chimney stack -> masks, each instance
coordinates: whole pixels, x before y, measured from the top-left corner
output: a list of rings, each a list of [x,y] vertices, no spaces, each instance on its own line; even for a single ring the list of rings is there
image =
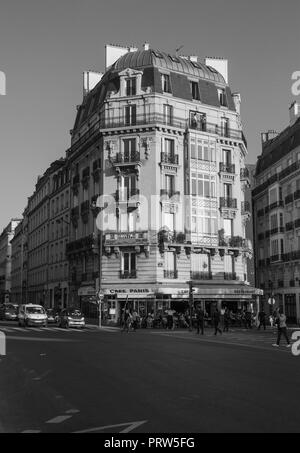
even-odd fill
[[[150,44],[146,42],[145,42],[143,46],[143,48],[146,52],[147,51],[150,49]]]
[[[84,71],[83,76],[83,97],[84,97],[99,83],[103,76],[103,73],[99,72],[89,71]]]
[[[226,83],[227,85],[229,80],[228,69],[228,60],[221,58],[210,57],[206,57],[205,60],[205,65],[212,67],[222,75]]]

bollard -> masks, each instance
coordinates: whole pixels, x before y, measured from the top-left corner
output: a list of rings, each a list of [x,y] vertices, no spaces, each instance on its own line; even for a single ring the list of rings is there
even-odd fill
[[[6,335],[2,332],[0,332],[0,356],[5,356],[6,354]]]

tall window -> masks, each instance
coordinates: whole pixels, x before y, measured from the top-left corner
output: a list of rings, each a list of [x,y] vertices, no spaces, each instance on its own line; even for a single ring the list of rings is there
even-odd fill
[[[224,186],[224,198],[228,199],[232,198],[232,185],[230,184],[225,183]]]
[[[127,210],[125,212],[123,211],[120,212],[119,223],[119,231],[124,232],[132,232],[136,231],[136,216],[135,212],[132,212],[128,213]]]
[[[126,139],[123,141],[124,145],[124,160],[125,162],[129,162],[135,159],[136,153],[136,139]]]
[[[209,198],[214,198],[216,195],[216,186],[215,177],[209,174],[196,173],[192,173],[192,177],[191,181],[192,185],[191,190],[192,195],[195,196]]]
[[[216,150],[215,143],[207,140],[200,139],[196,140],[193,136],[191,139],[191,158],[206,161],[216,162]]]
[[[174,159],[175,153],[175,145],[174,140],[170,139],[165,139],[165,155],[168,160],[168,161],[172,161]]]
[[[277,214],[273,214],[275,215],[271,215],[271,229],[274,229],[278,227],[278,218]]]
[[[229,119],[224,117],[222,118],[221,119],[221,132],[223,136],[228,137],[229,135]]]
[[[173,196],[175,192],[175,176],[173,175],[165,175],[165,189],[170,198],[172,196]]]
[[[176,256],[175,252],[169,251],[168,250],[165,254],[165,269],[164,274],[165,278],[177,278],[176,265]]]
[[[126,80],[126,95],[129,96],[135,96],[136,94],[136,78],[129,78],[127,79]]]
[[[125,108],[125,125],[135,125],[136,123],[136,105],[134,104],[130,105],[127,105]]]
[[[210,273],[210,256],[207,254],[198,254],[192,253],[191,256],[191,269],[193,274],[200,274],[204,278],[205,274]]]
[[[134,252],[124,252],[122,256],[122,260],[121,264],[122,268],[121,270],[122,272],[122,276],[125,278],[136,278],[136,253]]]
[[[227,101],[225,89],[218,89],[218,93],[219,101],[221,106],[225,106],[226,108],[227,104]]]
[[[172,106],[165,104],[164,107],[164,121],[166,125],[172,125],[173,123],[173,106]]]
[[[225,255],[224,258],[224,272],[227,274],[233,274],[234,272],[234,260],[233,256],[229,255]]]
[[[192,81],[191,83],[190,81],[190,85],[192,97],[195,100],[200,100],[200,95],[198,82],[196,82]]]
[[[200,236],[216,236],[218,231],[217,215],[217,211],[215,210],[202,209],[198,208],[192,208],[192,219],[191,232],[196,234]]]
[[[278,240],[272,240],[271,243],[271,256],[274,256],[279,254],[279,247]]]
[[[170,76],[166,74],[161,74],[161,78],[162,88],[163,92],[167,93],[171,93],[171,89]]]
[[[232,161],[231,150],[223,149],[223,163],[227,165],[227,166],[231,165]]]
[[[231,219],[224,219],[223,223],[224,227],[224,236],[228,237],[232,237],[233,235],[233,220]]]
[[[133,175],[127,175],[122,177],[121,180],[120,193],[120,197],[123,201],[124,200],[128,199],[137,194],[136,193],[137,179],[135,174]]]

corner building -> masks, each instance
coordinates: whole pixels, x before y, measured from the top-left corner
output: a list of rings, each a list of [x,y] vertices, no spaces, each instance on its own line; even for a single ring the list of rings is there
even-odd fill
[[[99,83],[86,95],[79,109],[73,133],[70,156],[75,156],[77,146],[81,161],[91,153],[95,162],[99,160],[101,184],[92,191],[104,196],[97,203],[96,212],[98,229],[94,230],[94,222],[89,229],[78,226],[79,212],[77,196],[73,190],[73,207],[77,219],[72,226],[74,239],[80,230],[93,234],[90,244],[94,241],[100,244],[100,285],[104,298],[104,318],[109,322],[117,322],[120,311],[127,301],[143,315],[172,307],[183,312],[187,308],[192,286],[194,302],[201,302],[208,312],[216,305],[229,307],[236,310],[254,302],[261,292],[250,286],[247,280],[247,261],[252,255],[251,245],[245,234],[245,226],[250,217],[250,205],[244,201],[244,191],[250,182],[245,163],[247,147],[240,120],[240,95],[232,94],[228,85],[227,61],[212,58],[204,64],[195,57],[177,57],[145,46],[144,50],[127,52],[109,67]],[[75,159],[73,169],[78,174],[76,181],[84,186],[84,175],[79,174]],[[74,268],[80,257],[74,255],[75,243],[71,246]],[[86,193],[79,202],[87,204],[91,194]],[[86,177],[92,170],[90,164],[85,171]]]

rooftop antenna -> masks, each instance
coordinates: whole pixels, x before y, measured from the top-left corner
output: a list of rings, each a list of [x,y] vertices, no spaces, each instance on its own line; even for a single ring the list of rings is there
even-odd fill
[[[182,45],[175,50],[176,54],[176,56],[178,56],[178,52],[185,46],[183,45]]]

